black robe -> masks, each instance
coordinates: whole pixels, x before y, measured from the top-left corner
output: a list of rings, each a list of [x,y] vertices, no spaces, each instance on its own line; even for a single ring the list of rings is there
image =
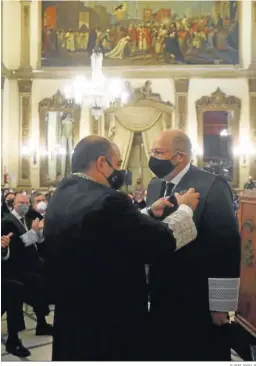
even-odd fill
[[[200,194],[200,202],[194,214],[194,219],[198,232],[198,237],[194,242],[174,253],[171,263],[163,260],[156,265],[152,265],[150,270],[151,296],[151,348],[154,352],[152,358],[158,360],[195,361],[224,361],[230,359],[230,348],[228,342],[226,327],[219,328],[213,325],[211,320],[209,298],[214,295],[209,295],[209,281],[215,281],[218,285],[226,279],[237,282],[240,275],[240,237],[233,208],[232,193],[226,181],[220,177],[211,174],[192,166],[174,189],[174,192],[183,193],[190,188],[195,188]],[[163,195],[162,180],[154,179],[148,188],[147,203],[149,205]],[[216,307],[225,305],[229,308],[228,298],[224,296],[226,301],[215,299]],[[238,294],[227,290],[230,299]],[[223,295],[222,290],[218,293]]]
[[[161,257],[171,258],[176,246],[172,233],[164,224],[155,221],[137,211],[128,196],[102,185],[81,177],[71,176],[63,180],[49,203],[45,218],[45,239],[47,244],[46,263],[47,273],[55,298],[56,307],[55,311],[54,328],[53,361],[120,360],[143,360],[147,358],[147,324],[148,308],[144,264],[156,261]]]

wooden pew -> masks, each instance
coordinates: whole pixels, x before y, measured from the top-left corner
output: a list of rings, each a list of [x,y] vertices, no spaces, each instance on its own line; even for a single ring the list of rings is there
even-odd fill
[[[242,328],[241,334],[245,344],[247,343],[252,352],[256,344],[256,190],[246,190],[240,193],[240,206],[238,214],[238,218],[241,237],[241,278],[238,308],[235,319],[236,323]]]

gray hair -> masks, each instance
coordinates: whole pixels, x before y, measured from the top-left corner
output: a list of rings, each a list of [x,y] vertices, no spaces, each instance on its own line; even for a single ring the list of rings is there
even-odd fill
[[[179,152],[183,152],[187,154],[190,160],[192,156],[192,144],[188,136],[184,134],[184,136],[177,136],[173,138],[172,143],[172,149],[174,153]]]
[[[45,194],[38,192],[32,195],[31,196],[31,201],[32,207],[35,203],[35,198],[40,196],[44,196],[45,198]]]

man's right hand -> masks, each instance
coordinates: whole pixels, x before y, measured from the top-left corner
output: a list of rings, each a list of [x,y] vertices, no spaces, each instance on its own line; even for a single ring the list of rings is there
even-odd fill
[[[8,235],[4,236],[1,237],[1,248],[5,249],[6,248],[9,246],[11,238],[13,235],[13,233],[9,233]]]
[[[187,192],[182,195],[178,194],[180,193],[175,193],[175,196],[179,205],[180,205],[184,204],[188,206],[189,206],[194,212],[197,206],[198,206],[200,194],[197,191],[196,193],[194,188],[190,188]]]

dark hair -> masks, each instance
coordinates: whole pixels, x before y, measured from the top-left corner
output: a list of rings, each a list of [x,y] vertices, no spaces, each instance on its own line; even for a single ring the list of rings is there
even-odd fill
[[[111,143],[105,138],[100,136],[93,135],[85,138],[81,140],[76,146],[73,153],[72,158],[72,173],[83,172],[87,171],[90,167],[92,163],[96,161],[100,156],[106,156],[110,158],[112,150],[113,151]]]
[[[33,206],[35,202],[35,198],[41,196],[47,197],[45,195],[45,194],[38,192],[37,192],[31,196],[31,203]]]
[[[9,193],[5,194],[4,199],[7,200],[7,197],[12,194],[12,195],[16,196],[16,193],[14,192],[7,192]]]

